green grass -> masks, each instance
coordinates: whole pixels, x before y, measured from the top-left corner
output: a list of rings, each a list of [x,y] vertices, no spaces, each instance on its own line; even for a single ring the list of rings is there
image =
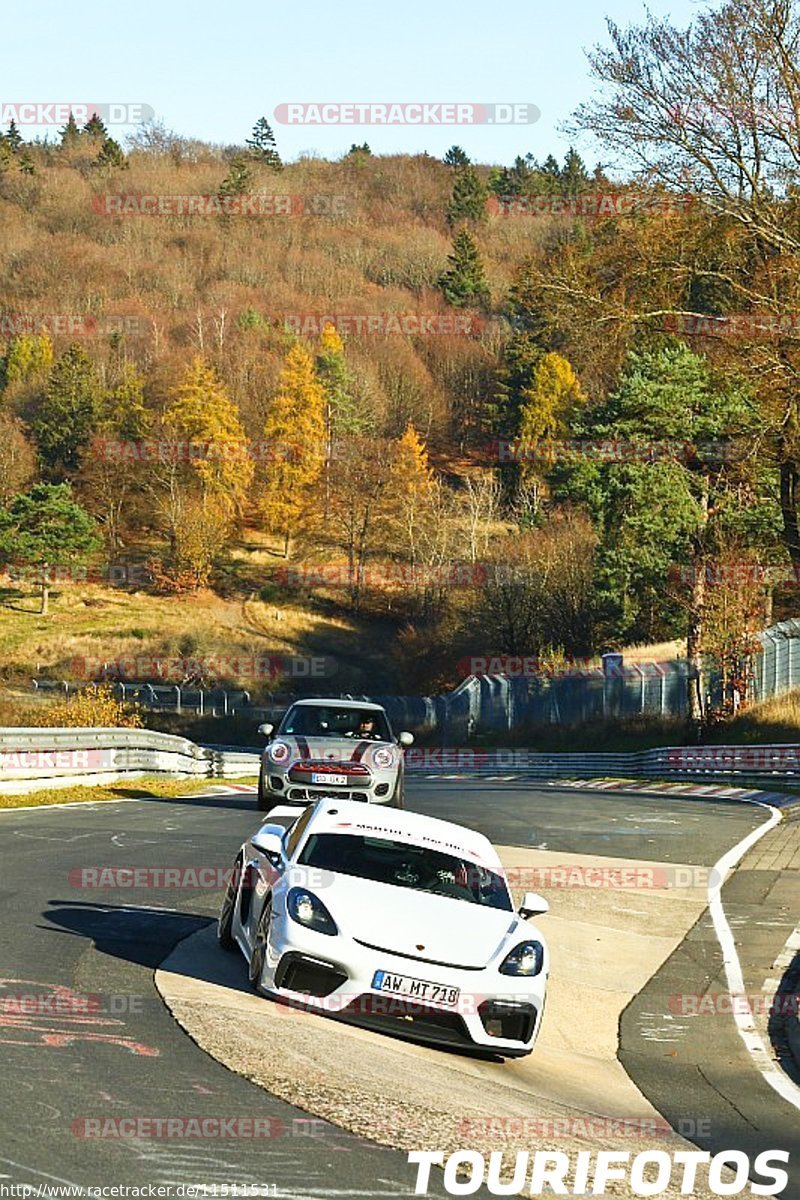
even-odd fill
[[[0,794],[0,809],[26,808],[47,805],[143,798],[168,798],[192,794],[226,781],[220,780],[214,781],[206,779],[178,779],[154,777],[143,777],[129,783],[124,782],[69,788],[45,789],[26,794],[14,795]],[[256,784],[256,779],[250,777],[231,781],[238,783]]]

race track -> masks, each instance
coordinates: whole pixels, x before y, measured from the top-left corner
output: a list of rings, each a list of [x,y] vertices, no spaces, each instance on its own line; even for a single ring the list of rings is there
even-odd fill
[[[216,888],[164,887],[161,877],[140,887],[111,889],[83,886],[92,867],[228,868],[239,844],[258,822],[251,798],[241,793],[191,799],[121,802],[0,813],[0,954],[5,1002],[0,1009],[3,1094],[0,1176],[37,1184],[57,1179],[75,1185],[179,1183],[275,1185],[277,1194],[289,1197],[410,1195],[414,1176],[404,1154],[320,1123],[303,1128],[304,1112],[258,1088],[202,1051],[177,1024],[157,993],[153,973],[179,942],[207,926],[220,901]],[[653,912],[652,897],[603,896],[606,909],[619,907],[620,947],[636,938],[667,939],[653,958],[654,978],[641,975],[647,956],[632,954],[622,1024],[621,1058],[633,1082],[630,1094],[618,1066],[623,1106],[637,1093],[685,1134],[690,1120],[701,1148],[730,1147],[744,1128],[751,1147],[770,1144],[800,1154],[800,1115],[761,1081],[728,1016],[690,1028],[666,1049],[655,1034],[676,989],[674,969],[688,953],[685,987],[719,990],[721,955],[697,898],[686,889],[680,898],[661,897],[660,913],[678,902],[689,937],[670,947],[665,929],[649,918],[634,930],[630,909]],[[409,784],[408,806],[476,826],[525,865],[585,858],[708,867],[765,820],[764,811],[747,805],[559,789],[536,784],[428,780]],[[389,1038],[381,1051],[404,1059],[420,1075],[428,1056],[436,1057],[437,1078],[463,1088],[463,1077],[489,1071],[507,1112],[509,1087],[518,1090],[523,1111],[534,1112],[561,1087],[560,1102],[582,1107],[593,1086],[591,1069],[573,1065],[586,1044],[596,997],[584,1007],[580,986],[590,998],[605,948],[601,931],[596,959],[565,953],[558,922],[585,929],[601,911],[574,888],[557,895],[542,888],[553,905],[547,935],[563,951],[563,969],[552,982],[562,1010],[571,1002],[580,1047],[555,1043],[557,1024],[529,1060],[503,1066],[425,1050]],[[147,1130],[149,1118],[249,1118],[274,1117],[275,1137],[158,1137]],[[768,902],[763,870],[745,898],[760,941],[754,962],[780,949],[798,917],[790,902],[759,920],[757,907]],[[137,1136],[108,1136],[119,1118],[135,1118]],[[37,1012],[22,1011],[20,997],[43,997]],[[725,890],[746,887],[749,876],[741,872]],[[365,1055],[377,1034],[360,1034]],[[275,1007],[243,995],[244,1003]]]

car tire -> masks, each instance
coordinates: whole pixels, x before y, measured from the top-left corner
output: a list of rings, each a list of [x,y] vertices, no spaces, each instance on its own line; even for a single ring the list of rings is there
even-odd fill
[[[248,967],[249,982],[255,991],[259,991],[259,985],[264,966],[266,948],[272,905],[270,896],[266,901],[257,923],[253,946],[251,952]]]
[[[399,779],[393,796],[389,804],[389,807],[403,810],[405,807],[404,782]]]
[[[220,947],[227,951],[232,951],[238,948],[232,933],[233,922],[237,901],[239,881],[243,865],[242,859],[238,857],[227,886],[217,925],[217,940]]]
[[[264,812],[268,812],[276,806],[277,802],[270,794],[266,792],[265,785],[264,771],[262,766],[260,771],[257,795],[257,810]]]

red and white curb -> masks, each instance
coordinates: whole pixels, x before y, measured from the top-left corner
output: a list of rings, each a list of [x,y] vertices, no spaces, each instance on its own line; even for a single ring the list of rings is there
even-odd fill
[[[627,780],[547,780],[547,786],[585,790],[636,792],[656,792],[671,795],[684,795],[714,798],[754,801],[778,807],[795,802],[800,797],[787,793],[774,793],[760,790],[712,784],[684,783],[674,783],[642,779],[633,781]]]

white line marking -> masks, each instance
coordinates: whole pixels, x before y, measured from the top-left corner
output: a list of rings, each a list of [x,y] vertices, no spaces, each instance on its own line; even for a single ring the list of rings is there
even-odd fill
[[[14,1167],[17,1170],[25,1171],[31,1174],[36,1175],[54,1182],[72,1187],[78,1189],[81,1195],[85,1194],[85,1189],[81,1186],[70,1181],[27,1166],[5,1158],[0,1158],[0,1163]]]
[[[743,839],[718,860],[710,874],[708,888],[709,908],[715,932],[721,948],[728,990],[732,998],[736,998],[733,1015],[740,1037],[764,1079],[775,1091],[796,1108],[800,1109],[800,1088],[774,1064],[760,1035],[757,1031],[745,986],[741,964],[737,953],[734,936],[722,905],[721,892],[726,878],[748,850],[781,821],[782,815],[779,810],[760,801],[749,801],[771,812],[770,818]]]

